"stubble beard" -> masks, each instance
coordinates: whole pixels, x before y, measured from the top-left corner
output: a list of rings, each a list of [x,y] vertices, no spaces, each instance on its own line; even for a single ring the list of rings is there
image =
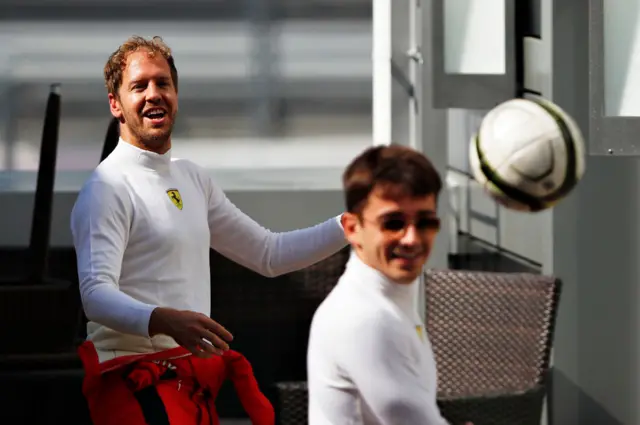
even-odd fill
[[[143,117],[141,125],[129,126],[129,131],[137,140],[142,146],[149,150],[154,151],[160,150],[169,143],[174,125],[174,117],[172,117],[171,122],[166,128],[160,129],[148,128],[150,129],[145,128],[144,123],[144,119]],[[134,122],[138,123],[140,121],[131,120],[127,120],[125,116],[125,122]]]

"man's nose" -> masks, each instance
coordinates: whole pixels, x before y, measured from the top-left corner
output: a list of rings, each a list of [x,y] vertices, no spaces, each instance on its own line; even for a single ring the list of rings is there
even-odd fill
[[[406,228],[404,233],[400,241],[403,245],[414,245],[419,242],[418,233],[414,224],[409,224]]]
[[[151,101],[152,100],[156,100],[160,99],[160,91],[156,84],[152,83],[148,85],[146,92],[146,99]]]

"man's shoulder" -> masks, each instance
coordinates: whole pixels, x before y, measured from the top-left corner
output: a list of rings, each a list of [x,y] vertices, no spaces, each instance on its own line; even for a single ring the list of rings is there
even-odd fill
[[[178,168],[189,172],[199,174],[206,173],[206,170],[200,165],[193,161],[189,159],[183,158],[172,158],[171,162],[173,166]]]
[[[94,169],[85,181],[82,186],[79,193],[82,196],[93,198],[99,196],[108,198],[125,196],[127,192],[126,173],[123,167],[111,162],[107,158]]]
[[[124,184],[125,180],[125,171],[123,167],[109,161],[105,160],[96,167],[86,181],[84,186],[97,185],[101,185],[101,184],[118,186]]]
[[[113,208],[125,207],[132,204],[130,192],[126,183],[123,173],[111,167],[106,166],[101,163],[91,174],[81,187],[73,207],[72,214],[72,219],[79,217],[83,217],[87,214],[100,214]]]
[[[192,180],[198,184],[202,185],[206,184],[210,184],[209,180],[211,180],[207,171],[200,165],[191,160],[183,158],[172,158],[172,166],[180,170],[181,174]]]
[[[340,281],[334,289],[325,299],[316,311],[314,318],[314,324],[317,326],[327,326],[333,329],[333,332],[339,332],[346,335],[357,335],[361,333],[364,328],[371,326],[372,323],[384,323],[388,324],[393,321],[393,316],[387,309],[383,308],[378,304],[369,300],[353,288],[349,287],[350,282],[346,281]]]
[[[368,349],[362,347],[384,347],[390,344],[402,343],[403,330],[397,323],[392,313],[378,304],[369,302],[366,298],[356,298],[349,294],[331,293],[322,303],[316,311],[312,323],[309,344],[310,353],[314,357],[321,356],[326,361],[342,361]]]

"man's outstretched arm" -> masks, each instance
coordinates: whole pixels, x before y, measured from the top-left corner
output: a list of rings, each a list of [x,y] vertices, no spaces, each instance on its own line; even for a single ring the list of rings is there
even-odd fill
[[[211,235],[211,247],[232,260],[265,276],[274,277],[310,266],[330,256],[346,246],[347,242],[340,221],[340,216],[331,218],[319,224],[308,228],[279,233],[269,231],[238,209],[215,183],[208,178],[210,194],[208,218]]]

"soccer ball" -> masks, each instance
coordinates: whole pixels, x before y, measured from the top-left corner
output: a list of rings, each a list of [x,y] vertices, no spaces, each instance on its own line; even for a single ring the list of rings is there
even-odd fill
[[[517,98],[502,103],[491,110],[483,119],[477,132],[470,141],[470,168],[475,179],[494,200],[508,208],[520,211],[537,212],[551,207],[568,195],[580,180],[585,172],[585,144],[580,129],[571,117],[559,107],[551,102],[543,99],[527,99]]]

